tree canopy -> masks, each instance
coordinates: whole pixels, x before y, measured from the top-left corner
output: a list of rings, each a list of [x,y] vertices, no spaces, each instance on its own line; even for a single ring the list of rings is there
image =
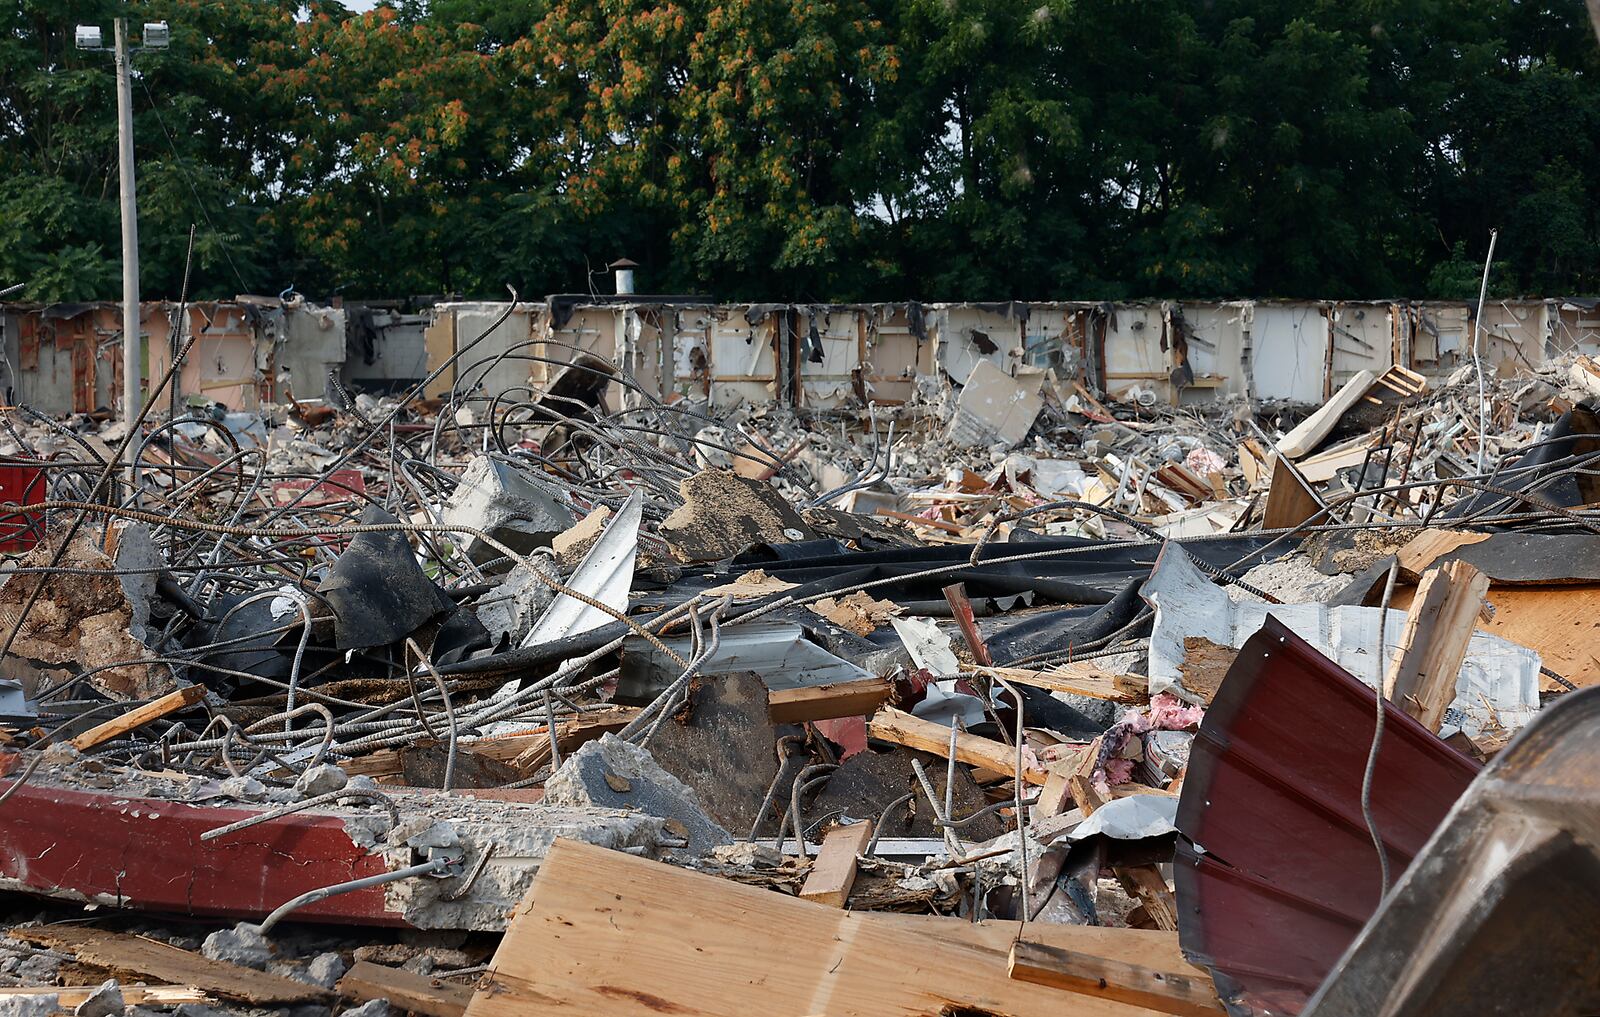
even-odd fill
[[[0,17],[0,286],[24,281],[29,300],[114,298],[120,279],[114,76],[110,55],[75,50],[74,25],[168,20],[171,49],[138,55],[133,89],[144,293],[175,298],[181,285],[188,228],[197,225],[194,292],[205,297],[295,288],[312,296],[503,295],[506,282],[528,295],[610,288],[596,273],[620,255],[639,262],[642,288],[736,300],[969,300],[1173,297],[1461,297],[1474,294],[1490,227],[1499,227],[1495,291],[1560,295],[1600,291],[1600,52],[1581,0],[626,0],[399,0],[359,14],[329,0],[13,0]]]

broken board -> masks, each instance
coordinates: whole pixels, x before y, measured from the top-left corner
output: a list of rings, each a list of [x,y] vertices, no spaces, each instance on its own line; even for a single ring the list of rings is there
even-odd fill
[[[554,843],[467,1010],[467,1017],[528,1017],[581,1014],[591,1017],[748,1017],[892,1017],[896,1015],[1003,1014],[1018,1017],[1071,1013],[1076,1017],[1129,1017],[1154,1011],[1007,978],[1008,954],[1019,933],[1050,946],[1137,963],[1176,955],[1175,937],[1132,930],[1006,922],[971,923],[958,919],[849,912],[584,844],[561,840]]]
[[[153,977],[169,983],[192,986],[222,998],[255,1004],[316,1002],[331,1000],[329,991],[284,977],[209,958],[155,940],[88,927],[58,925],[13,929],[6,933],[12,938],[72,953],[82,963],[114,972]]]

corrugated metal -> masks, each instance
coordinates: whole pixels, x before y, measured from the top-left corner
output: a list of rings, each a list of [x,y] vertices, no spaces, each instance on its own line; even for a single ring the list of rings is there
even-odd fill
[[[1234,1015],[1297,1013],[1379,904],[1379,863],[1360,811],[1360,790],[1374,725],[1374,692],[1272,618],[1245,644],[1210,707],[1193,749],[1179,810],[1180,839],[1175,868],[1182,948],[1192,961],[1211,969],[1220,994]],[[1386,705],[1386,727],[1374,780],[1372,807],[1389,856],[1392,878],[1398,878],[1472,780],[1479,767],[1391,705]]]

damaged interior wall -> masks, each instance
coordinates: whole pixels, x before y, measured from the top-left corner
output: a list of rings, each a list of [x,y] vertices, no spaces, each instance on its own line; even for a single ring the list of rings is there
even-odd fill
[[[1475,307],[1465,302],[1375,301],[915,304],[810,305],[709,303],[699,298],[552,298],[519,304],[508,316],[505,302],[445,302],[416,313],[399,313],[399,302],[330,307],[292,297],[190,303],[185,331],[197,340],[180,378],[180,393],[248,411],[265,403],[330,399],[329,374],[351,389],[382,392],[413,383],[445,363],[429,397],[460,387],[482,400],[539,389],[582,352],[626,369],[649,397],[698,401],[720,409],[773,401],[822,410],[854,400],[895,406],[913,399],[918,378],[942,375],[961,386],[980,362],[1014,375],[1020,366],[1047,368],[1108,398],[1174,405],[1231,396],[1320,404],[1361,371],[1379,373],[1396,364],[1437,379],[1471,361]],[[119,388],[121,328],[118,304],[5,305],[0,314],[3,383],[10,400],[52,415],[110,409]],[[1536,368],[1554,356],[1600,352],[1600,309],[1594,301],[1568,299],[1497,300],[1485,306],[1482,327],[1485,361],[1499,369]],[[179,308],[165,301],[144,304],[145,378],[158,377],[168,362]],[[623,385],[611,385],[605,399],[615,410],[629,397]],[[450,358],[471,343],[467,357]]]

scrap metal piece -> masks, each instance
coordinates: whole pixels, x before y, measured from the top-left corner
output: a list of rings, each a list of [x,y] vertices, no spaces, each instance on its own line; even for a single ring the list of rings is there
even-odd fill
[[[1178,811],[1179,840],[1174,865],[1181,945],[1191,961],[1211,969],[1222,999],[1233,1016],[1298,1013],[1379,903],[1379,862],[1361,814],[1361,787],[1375,721],[1373,690],[1322,655],[1275,617],[1269,617],[1241,650],[1209,709],[1193,746]],[[1391,704],[1385,704],[1385,730],[1375,772],[1371,807],[1394,870],[1404,871],[1472,780],[1479,767]]]
[[[1600,721],[1600,689],[1589,689],[1560,698],[1475,780],[1316,993],[1305,1012],[1310,1017],[1416,1017],[1519,1013],[1580,1015],[1600,1012],[1600,895],[1600,755],[1593,734]]]
[[[635,490],[609,524],[573,574],[568,585],[580,592],[610,606],[620,613],[627,610],[638,550],[638,535],[643,509],[643,491]],[[613,615],[563,593],[559,594],[519,644],[528,647],[593,630],[613,620]]]

